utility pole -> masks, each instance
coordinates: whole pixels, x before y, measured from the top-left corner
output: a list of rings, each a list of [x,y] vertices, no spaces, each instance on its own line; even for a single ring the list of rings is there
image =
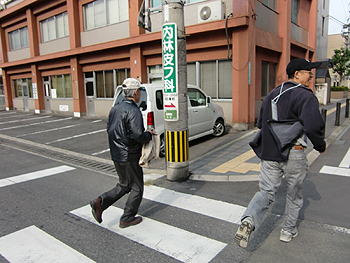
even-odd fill
[[[187,77],[186,41],[185,37],[184,14],[184,0],[163,0],[162,4],[163,14],[162,40],[163,76],[163,92],[165,127],[166,161],[167,179],[171,181],[182,181],[188,179],[189,175],[189,148],[188,115]]]

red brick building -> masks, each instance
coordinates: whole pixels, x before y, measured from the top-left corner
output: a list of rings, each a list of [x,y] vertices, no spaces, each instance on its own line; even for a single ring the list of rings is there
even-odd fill
[[[84,115],[107,116],[112,103],[114,88],[127,77],[140,77],[143,83],[161,81],[162,54],[161,49],[161,36],[162,16],[160,0],[150,0],[152,28],[151,33],[138,27],[138,14],[142,0],[16,0],[8,3],[0,13],[1,64],[7,111],[14,108],[32,111],[38,114],[45,112],[58,112],[78,117]],[[232,124],[235,129],[247,129],[253,125],[262,99],[275,86],[286,80],[285,67],[291,58],[300,57],[315,60],[317,29],[317,0],[210,0],[206,1],[188,0],[184,8],[186,32],[188,72],[188,82],[199,86],[218,103],[223,106],[227,122]],[[201,19],[200,12],[205,5],[211,9],[211,14],[207,20]]]

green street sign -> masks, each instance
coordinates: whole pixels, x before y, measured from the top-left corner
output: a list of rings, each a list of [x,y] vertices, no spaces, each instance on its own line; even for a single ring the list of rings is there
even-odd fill
[[[162,48],[163,70],[163,87],[164,109],[164,116],[165,120],[172,121],[178,121],[178,69],[177,46],[177,27],[176,23],[165,23],[162,27]]]

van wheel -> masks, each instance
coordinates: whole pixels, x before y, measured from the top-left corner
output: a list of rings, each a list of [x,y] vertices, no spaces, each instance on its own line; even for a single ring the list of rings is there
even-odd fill
[[[161,134],[160,137],[160,148],[159,157],[165,157],[165,141],[164,134]]]
[[[225,125],[223,120],[219,119],[217,119],[214,125],[213,130],[213,135],[216,137],[222,136],[224,134],[225,130]]]

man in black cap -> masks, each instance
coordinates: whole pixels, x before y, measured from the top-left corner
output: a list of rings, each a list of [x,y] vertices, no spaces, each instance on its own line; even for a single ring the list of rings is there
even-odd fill
[[[142,144],[150,141],[152,137],[152,131],[145,131],[141,112],[136,103],[139,102],[141,94],[140,87],[140,83],[137,79],[131,78],[126,78],[122,84],[124,97],[123,101],[115,105],[111,110],[108,117],[107,128],[111,156],[115,166],[119,179],[119,183],[112,189],[104,193],[96,199],[90,201],[93,216],[98,223],[102,223],[102,212],[126,194],[130,193],[126,203],[123,214],[120,219],[120,228],[124,228],[138,224],[142,221],[142,217],[136,215],[142,199],[144,187],[143,176],[143,171],[139,164],[139,160],[141,155]]]
[[[288,80],[274,89],[267,95],[262,104],[257,125],[260,130],[258,134],[250,144],[257,155],[261,160],[261,175],[259,185],[260,189],[250,202],[241,219],[241,223],[235,236],[235,243],[241,247],[247,247],[249,237],[253,230],[259,226],[270,204],[274,202],[277,190],[281,183],[282,176],[284,176],[287,186],[286,204],[284,218],[281,228],[280,241],[289,242],[298,235],[297,224],[299,212],[303,204],[302,185],[308,170],[308,163],[306,159],[305,148],[307,147],[306,136],[308,137],[317,151],[324,152],[326,148],[323,132],[325,123],[320,113],[318,101],[312,90],[308,88],[313,77],[312,69],[319,67],[322,62],[311,62],[305,59],[294,59],[288,64],[286,69]]]

